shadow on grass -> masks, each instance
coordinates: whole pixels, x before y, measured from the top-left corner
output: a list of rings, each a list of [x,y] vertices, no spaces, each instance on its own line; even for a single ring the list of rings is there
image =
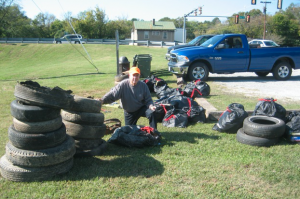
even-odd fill
[[[167,70],[169,69],[160,69],[158,70],[152,70],[151,73],[152,74],[158,77],[163,76],[173,76],[173,74],[172,73]]]
[[[78,158],[74,159],[74,165],[72,169],[66,174],[59,176],[54,179],[59,181],[64,180],[73,181],[82,180],[86,180],[98,178],[105,178],[102,180],[106,180],[106,178],[129,177],[146,177],[146,178],[158,175],[161,175],[164,171],[164,166],[157,160],[152,157],[148,156],[144,154],[136,154],[132,155],[122,156],[117,157],[107,160],[108,159],[102,160],[100,155],[99,158],[94,157],[84,158]]]
[[[27,79],[12,79],[4,80],[0,80],[1,81],[5,82],[6,81],[14,81],[29,80],[33,80],[44,79],[48,79],[63,78],[68,77],[81,76],[94,75],[107,74],[105,73],[85,73],[81,74],[77,74],[65,75],[60,76],[48,77],[41,78]]]
[[[166,133],[162,133],[163,138],[162,145],[162,146],[166,145],[171,146],[175,145],[176,142],[184,142],[193,143],[197,143],[197,140],[202,139],[209,139],[218,140],[219,138],[219,136],[213,136],[207,135],[203,133],[199,133],[181,132],[168,132]]]

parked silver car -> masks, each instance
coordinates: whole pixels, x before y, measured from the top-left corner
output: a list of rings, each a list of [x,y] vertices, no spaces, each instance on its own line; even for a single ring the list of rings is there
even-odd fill
[[[87,43],[83,40],[82,35],[78,34],[68,34],[60,38],[54,39],[53,43],[59,44],[66,43],[72,43],[77,44],[81,43],[83,44]]]
[[[279,47],[279,45],[273,41],[271,40],[262,40],[256,39],[254,40],[249,41],[251,42],[247,42],[251,45],[253,45],[257,44],[255,45],[260,45],[260,47]]]

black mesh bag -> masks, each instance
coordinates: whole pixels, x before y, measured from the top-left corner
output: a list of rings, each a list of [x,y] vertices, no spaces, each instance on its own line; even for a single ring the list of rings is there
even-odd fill
[[[135,147],[140,148],[150,146],[155,146],[160,144],[161,138],[161,134],[156,130],[151,127],[147,126],[129,125],[125,125],[127,126],[120,127],[115,130],[108,142],[113,144],[120,145],[128,147]]]
[[[212,129],[217,131],[222,132],[236,133],[238,129],[242,127],[243,126],[243,122],[246,117],[248,117],[248,113],[244,110],[244,106],[240,104],[236,103],[231,103],[221,115],[218,121],[213,127]]]
[[[281,119],[284,121],[286,120],[286,109],[282,106],[281,105],[276,103],[277,100],[272,98],[265,98],[263,99],[259,99],[259,102],[257,103],[252,115],[261,115],[265,116],[274,117]]]

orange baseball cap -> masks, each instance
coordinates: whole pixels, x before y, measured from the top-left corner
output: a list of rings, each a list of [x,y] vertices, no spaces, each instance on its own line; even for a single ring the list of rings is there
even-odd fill
[[[137,67],[131,67],[129,71],[129,74],[140,74],[140,69]]]

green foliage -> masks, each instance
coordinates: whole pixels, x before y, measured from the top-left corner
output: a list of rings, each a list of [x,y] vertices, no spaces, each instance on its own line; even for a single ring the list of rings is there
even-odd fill
[[[293,145],[283,140],[277,145],[272,147],[254,147],[241,144],[236,141],[235,134],[221,133],[211,130],[215,122],[191,125],[186,128],[166,128],[159,123],[158,128],[163,138],[160,146],[140,149],[123,147],[110,144],[103,155],[89,158],[75,158],[73,168],[67,173],[42,182],[21,183],[8,181],[0,176],[1,188],[0,192],[1,198],[167,198],[299,198],[299,153],[300,145]],[[36,81],[42,85],[51,87],[58,86],[67,90],[72,90],[75,95],[101,97],[115,85],[114,80],[116,73],[116,67],[115,46],[92,44],[85,46],[95,64],[99,68],[100,74],[77,52],[82,50],[79,44],[74,46],[70,45],[36,44],[0,44],[0,119],[0,155],[5,155],[5,146],[8,140],[7,131],[12,122],[12,117],[10,113],[10,104],[14,97],[14,87],[17,81],[22,81],[29,79]],[[176,77],[167,71],[167,63],[164,57],[166,48],[152,48],[132,46],[120,46],[120,56],[126,56],[131,63],[135,54],[152,54],[151,70],[155,75],[166,80],[170,87],[176,88]],[[247,110],[253,109],[258,97],[249,98],[229,92],[208,80],[212,93],[207,99],[210,103],[220,110],[224,110],[232,102],[242,103]],[[102,110],[105,115],[105,119],[119,118],[124,125],[123,109],[110,108],[103,106]],[[147,119],[141,118],[138,124],[147,126]],[[296,108],[295,104],[285,104],[286,108]],[[111,136],[107,135],[103,139],[107,141]]]
[[[126,19],[109,20],[109,16],[106,15],[104,10],[97,6],[93,9],[83,11],[76,17],[70,17],[71,13],[66,13],[66,19],[61,21],[56,19],[53,15],[46,13],[41,13],[34,19],[28,19],[17,4],[11,4],[18,2],[13,0],[0,0],[3,4],[0,10],[0,19],[2,20],[0,28],[0,37],[22,37],[57,38],[69,33],[73,33],[73,29],[70,25],[70,22],[78,34],[82,34],[84,38],[90,38],[115,39],[115,30],[119,31],[120,39],[130,38],[134,20],[141,20],[134,18],[130,20]],[[220,19],[216,18],[211,21],[197,22],[199,21],[189,21],[188,16],[186,19],[187,41],[194,39],[197,35],[208,34],[241,33],[246,35],[250,38],[263,38],[264,24],[266,19],[266,30],[265,39],[275,39],[274,41],[282,45],[295,46],[300,44],[300,9],[299,5],[291,3],[287,9],[278,11],[275,15],[264,15],[262,11],[258,9],[253,9],[248,12],[241,11],[232,14],[238,14],[241,16],[251,15],[251,23],[246,23],[244,19],[239,20],[239,24],[235,24],[233,18],[229,17],[226,21],[221,23]],[[184,17],[173,18],[165,17],[159,20],[172,21],[176,28],[183,28]]]

